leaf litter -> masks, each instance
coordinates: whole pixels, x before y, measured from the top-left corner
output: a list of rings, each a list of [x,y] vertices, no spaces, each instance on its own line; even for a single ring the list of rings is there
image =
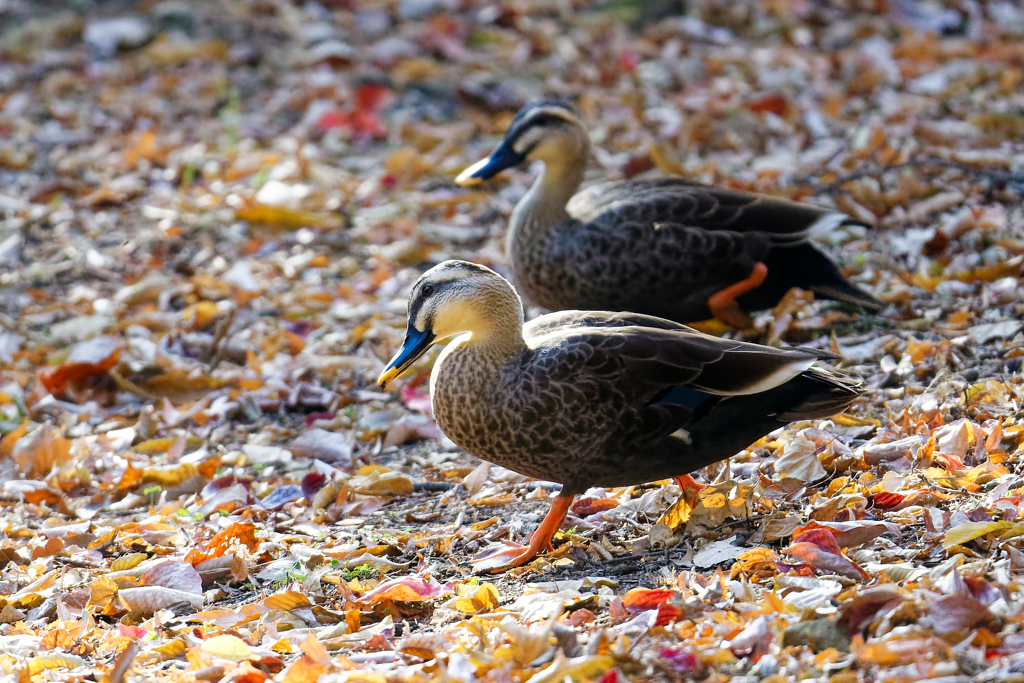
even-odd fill
[[[1009,680],[1024,675],[1021,599],[1024,426],[1021,415],[1024,122],[1021,116],[1024,10],[1010,2],[769,3],[597,4],[396,2],[279,4],[245,0],[231,4],[179,2],[52,6],[9,2],[0,23],[0,506],[0,666],[17,679],[122,681],[134,675],[182,680],[305,683],[321,680],[726,680]],[[678,500],[672,483],[587,491],[573,506],[551,552],[529,566],[483,581],[465,562],[490,542],[524,539],[540,520],[552,488],[462,454],[433,424],[426,389],[428,359],[393,393],[380,393],[373,380],[403,337],[406,290],[428,264],[464,257],[504,270],[503,226],[532,179],[524,168],[473,192],[455,187],[453,176],[491,148],[521,104],[546,93],[571,98],[590,124],[595,151],[588,181],[675,175],[832,206],[874,227],[846,226],[817,238],[847,275],[888,305],[873,319],[794,291],[745,331],[709,330],[755,341],[818,346],[841,354],[840,368],[865,378],[869,392],[843,416],[781,427],[732,459],[696,473],[706,489]]]

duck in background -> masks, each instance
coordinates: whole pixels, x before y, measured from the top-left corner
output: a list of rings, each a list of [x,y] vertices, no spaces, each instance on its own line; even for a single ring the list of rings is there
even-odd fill
[[[451,340],[434,364],[430,380],[432,411],[442,431],[464,450],[480,458],[531,477],[562,483],[562,490],[526,547],[514,545],[489,550],[473,560],[477,571],[496,572],[524,564],[551,547],[551,541],[575,496],[594,486],[628,486],[675,477],[681,486],[694,485],[688,473],[736,454],[779,426],[794,420],[826,417],[840,412],[860,395],[860,384],[817,363],[834,355],[806,348],[775,348],[714,337],[671,321],[640,314],[585,311],[565,311],[541,316],[524,325],[522,300],[509,282],[487,267],[451,259],[422,274],[411,290],[406,340],[377,380],[382,388],[403,373],[434,344]]]
[[[736,328],[750,326],[749,312],[774,307],[793,286],[812,291],[819,297],[845,302],[870,312],[878,312],[883,304],[845,279],[830,259],[809,241],[810,234],[857,222],[842,213],[780,198],[722,188],[676,178],[606,182],[579,191],[591,148],[588,133],[579,116],[563,102],[543,101],[525,106],[515,117],[500,145],[491,155],[465,170],[455,181],[462,185],[474,185],[524,161],[543,160],[544,169],[513,211],[507,237],[507,252],[514,284],[529,302],[553,311],[569,309],[631,311],[689,324],[713,317]]]

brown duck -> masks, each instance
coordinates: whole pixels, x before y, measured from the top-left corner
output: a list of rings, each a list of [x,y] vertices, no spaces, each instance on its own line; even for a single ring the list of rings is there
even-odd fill
[[[435,363],[430,380],[431,402],[438,425],[455,443],[473,455],[531,477],[562,483],[562,491],[527,546],[506,549],[475,560],[479,570],[494,571],[522,565],[547,547],[575,496],[593,486],[625,486],[675,477],[685,486],[688,473],[737,453],[772,430],[792,420],[825,417],[841,411],[859,395],[859,384],[815,363],[830,353],[801,348],[774,348],[713,337],[674,322],[640,314],[569,311],[544,315],[524,325],[522,301],[510,283],[488,268],[462,261],[447,261],[426,272],[411,289],[406,340],[377,380],[382,387],[408,369],[432,344],[451,340]]]
[[[507,240],[507,252],[514,284],[529,302],[551,310],[584,309],[640,312],[686,323],[715,317],[734,326],[749,326],[749,312],[772,307],[793,287],[805,288],[824,298],[842,301],[874,313],[883,304],[845,279],[828,257],[809,242],[809,235],[853,221],[846,215],[811,205],[674,178],[602,183],[579,191],[590,152],[590,140],[581,119],[564,103],[545,101],[525,106],[514,119],[500,145],[492,154],[457,176],[458,184],[475,184],[523,161],[543,160],[545,168],[512,213]]]

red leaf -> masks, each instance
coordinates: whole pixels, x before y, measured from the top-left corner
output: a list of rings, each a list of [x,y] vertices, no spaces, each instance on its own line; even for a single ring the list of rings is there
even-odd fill
[[[665,648],[658,652],[659,657],[668,668],[678,674],[688,678],[695,678],[701,671],[703,667],[701,662],[693,652],[684,648]]]
[[[608,510],[616,507],[619,505],[618,501],[608,498],[603,498],[597,499],[589,496],[581,498],[574,503],[571,507],[573,514],[580,517],[584,517]]]
[[[429,583],[415,576],[408,576],[383,583],[359,597],[359,602],[372,605],[384,600],[395,600],[409,602],[434,599],[450,592],[445,586],[435,583]]]
[[[792,544],[782,551],[799,559],[813,568],[823,570],[828,573],[834,573],[858,580],[867,580],[871,577],[855,563],[844,556],[832,532],[825,528],[818,528],[806,529],[794,535]]]
[[[311,502],[314,496],[326,483],[326,476],[318,472],[308,472],[303,478],[301,484],[302,490],[304,497]]]
[[[145,637],[149,632],[147,629],[137,626],[122,624],[118,623],[117,627],[119,631],[123,636],[134,639],[139,639]]]
[[[666,602],[659,605],[658,608],[658,616],[655,625],[660,626],[667,625],[676,621],[682,616],[682,611],[677,607]]]
[[[386,98],[390,95],[390,91],[387,86],[381,83],[367,82],[358,87],[355,94],[356,106],[357,110],[366,110],[375,111],[382,105]]]
[[[348,127],[350,124],[350,119],[348,115],[336,110],[325,112],[318,120],[315,126],[322,131],[326,131],[331,129]]]
[[[770,93],[750,103],[749,108],[756,113],[765,113],[770,112],[784,118],[789,110],[789,104],[787,99],[781,93]]]
[[[430,415],[432,412],[431,400],[428,388],[424,385],[413,386],[411,384],[403,386],[400,390],[400,396],[403,402],[409,409],[421,412]]]
[[[882,492],[871,495],[875,507],[885,511],[889,511],[894,509],[902,503],[906,499],[906,495],[890,492]]]
[[[658,607],[669,600],[674,596],[674,591],[670,589],[658,589],[634,588],[626,593],[622,599],[622,603],[630,612],[635,614]]]
[[[824,551],[836,554],[842,553],[831,530],[823,527],[807,525],[801,529],[795,530],[792,539],[794,544],[803,542],[814,544]]]

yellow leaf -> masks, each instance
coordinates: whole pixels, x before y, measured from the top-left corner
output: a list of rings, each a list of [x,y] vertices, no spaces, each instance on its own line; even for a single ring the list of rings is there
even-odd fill
[[[153,650],[161,655],[161,660],[173,659],[184,656],[188,650],[188,646],[183,639],[176,639],[164,644],[153,648]]]
[[[318,227],[334,229],[342,227],[342,222],[339,216],[332,214],[311,212],[253,203],[253,205],[236,209],[236,219],[251,223],[293,230],[306,227]]]
[[[131,553],[118,558],[112,563],[110,568],[110,572],[114,572],[125,571],[134,568],[147,558],[146,553]]]
[[[465,614],[478,614],[491,611],[497,608],[500,604],[498,592],[494,585],[487,583],[480,585],[472,596],[459,598],[451,602],[448,606],[455,610]]]
[[[174,467],[169,469],[159,469],[153,468],[145,470],[142,479],[142,484],[155,484],[165,487],[171,487],[176,486],[198,475],[198,468],[193,463],[181,463]]]
[[[107,577],[100,577],[88,585],[91,592],[89,604],[97,607],[101,610],[109,604],[116,594],[118,589],[117,584],[111,579]]]
[[[271,650],[280,654],[290,654],[295,652],[290,640],[286,638],[282,638],[270,646]]]
[[[1000,521],[996,522],[970,522],[959,525],[946,532],[943,541],[943,547],[948,549],[953,546],[962,544],[998,531],[1003,531],[1012,528],[1014,524],[1008,521]]]
[[[367,476],[354,476],[347,483],[348,488],[358,494],[379,496],[390,495],[410,495],[413,491],[413,485],[411,480],[407,475],[396,472],[381,473],[375,472]]]
[[[387,683],[387,677],[383,674],[352,670],[344,673],[344,679],[345,683]]]
[[[35,657],[28,662],[29,672],[33,675],[45,670],[59,668],[75,669],[86,665],[86,661],[79,657],[73,655],[60,653],[47,654],[49,655]]]
[[[583,656],[561,661],[557,659],[550,666],[530,678],[530,683],[554,683],[566,680],[578,681],[587,679],[592,680],[597,679],[614,666],[614,658],[608,654],[598,656]]]
[[[185,324],[195,330],[200,330],[210,326],[223,312],[216,303],[209,301],[200,301],[189,306],[182,311],[182,318]]]
[[[205,641],[198,646],[201,651],[214,657],[236,662],[260,659],[251,650],[247,644],[238,637],[226,634],[222,634]]]
[[[391,472],[391,470],[385,466],[377,464],[362,465],[355,473],[358,476],[369,476],[376,472],[381,474]]]
[[[156,438],[147,440],[140,443],[133,448],[134,451],[141,454],[154,454],[167,452],[171,447],[177,441],[177,437],[169,437],[165,438]]]
[[[850,427],[861,426],[880,426],[880,421],[876,419],[852,416],[846,413],[842,413],[829,418],[837,425]]]
[[[308,598],[300,592],[294,591],[290,591],[282,593],[276,594],[265,599],[264,604],[267,608],[282,611],[289,611],[294,609],[307,608],[312,607],[312,604]]]
[[[681,495],[673,504],[669,509],[665,511],[657,523],[666,525],[674,532],[688,521],[693,509],[687,499],[687,495]]]

